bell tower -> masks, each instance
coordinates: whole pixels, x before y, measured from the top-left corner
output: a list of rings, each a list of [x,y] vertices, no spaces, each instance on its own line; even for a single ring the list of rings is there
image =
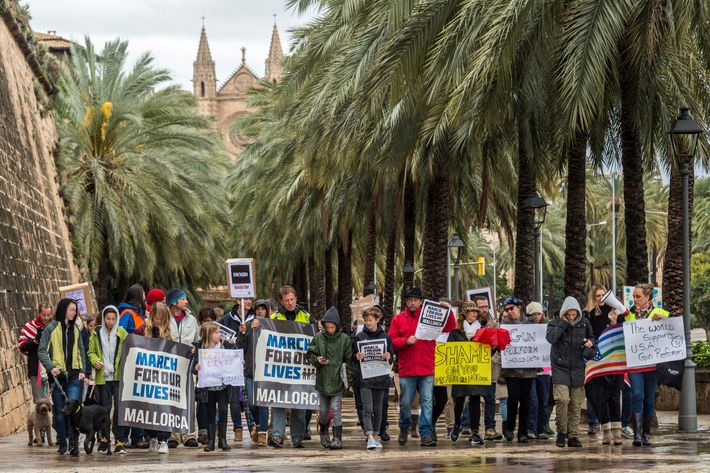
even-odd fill
[[[198,100],[198,109],[200,113],[205,115],[216,116],[217,108],[216,98],[217,92],[217,82],[215,70],[215,63],[212,59],[207,38],[206,30],[204,26],[204,18],[200,37],[198,50],[196,59],[193,63],[193,92]]]

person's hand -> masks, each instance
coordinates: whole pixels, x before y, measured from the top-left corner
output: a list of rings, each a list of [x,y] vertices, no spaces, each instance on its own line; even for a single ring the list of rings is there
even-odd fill
[[[584,344],[584,347],[589,348],[590,348],[594,345],[593,344],[590,340],[586,340]]]
[[[194,346],[192,346],[191,349],[191,353],[194,354],[196,350]]]
[[[658,321],[662,319],[663,317],[657,314],[654,314],[652,318],[653,321]]]
[[[611,310],[613,311],[610,311],[609,316],[610,323],[611,325],[615,325],[617,323],[618,319],[618,315],[616,311],[615,310]]]
[[[56,377],[60,375],[61,371],[59,368],[55,367],[56,368],[52,368],[51,373],[54,377]]]
[[[317,359],[318,363],[322,365],[326,365],[329,364],[329,360],[321,356],[320,355]]]
[[[85,386],[88,386],[90,383],[90,378],[85,376],[84,377],[83,382]]]
[[[382,357],[384,361],[389,361],[391,357],[391,354],[389,352],[385,352]]]
[[[413,336],[411,336],[406,340],[407,345],[411,346],[412,345],[417,341],[417,337]]]
[[[323,326],[321,321],[319,319],[316,324],[319,331],[322,331],[323,330]]]
[[[245,333],[246,331],[246,324],[241,324],[239,328],[240,333]]]
[[[357,360],[361,360],[364,359],[365,355],[363,352],[357,352],[355,356]]]
[[[98,369],[102,369],[104,366],[103,362],[99,360],[94,365],[95,368]]]
[[[199,371],[201,368],[200,362],[199,364],[198,362],[195,366],[195,371]]]
[[[255,318],[252,322],[252,329],[256,329],[260,327],[260,325],[259,321]]]
[[[79,381],[89,380],[88,379],[83,372],[80,372],[78,376]]]

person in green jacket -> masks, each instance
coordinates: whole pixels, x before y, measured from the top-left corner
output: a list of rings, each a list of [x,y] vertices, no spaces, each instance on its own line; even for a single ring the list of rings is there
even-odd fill
[[[319,394],[320,406],[319,418],[321,442],[323,447],[335,450],[342,448],[342,420],[341,409],[343,393],[346,389],[342,375],[342,367],[345,362],[349,386],[351,382],[350,361],[352,357],[351,339],[341,331],[340,317],[335,307],[330,307],[322,320],[323,330],[317,334],[312,340],[306,355],[307,362],[316,367],[316,390]],[[333,414],[333,438],[331,442],[328,436],[328,414],[330,410]]]
[[[113,415],[112,426],[115,442],[115,452],[119,454],[127,453],[125,446],[129,429],[118,425],[118,411],[120,376],[121,372],[120,363],[123,345],[128,332],[117,323],[119,312],[118,308],[112,305],[107,305],[102,311],[100,321],[101,325],[97,325],[91,333],[89,341],[88,359],[90,364],[95,370],[95,382],[99,404],[103,406],[110,412],[113,404]],[[99,447],[99,452],[104,452],[108,450],[109,439],[102,438]]]

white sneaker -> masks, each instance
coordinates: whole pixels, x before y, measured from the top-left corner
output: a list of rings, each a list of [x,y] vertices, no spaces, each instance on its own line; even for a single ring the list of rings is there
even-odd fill
[[[149,441],[149,450],[148,448],[149,453],[157,453],[158,451],[158,442],[157,438],[151,438]]]
[[[383,443],[382,445],[381,440],[376,438],[375,440],[376,442],[376,448],[378,449],[382,449],[383,447]]]
[[[168,454],[169,452],[169,448],[167,442],[163,441],[159,444],[157,451],[160,454]]]

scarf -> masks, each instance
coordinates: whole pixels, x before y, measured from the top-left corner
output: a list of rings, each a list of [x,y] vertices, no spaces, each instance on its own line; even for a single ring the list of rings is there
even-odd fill
[[[466,335],[468,339],[472,339],[475,335],[477,331],[481,326],[480,322],[477,320],[472,323],[470,323],[466,320],[464,318],[463,323],[463,327]]]
[[[643,319],[647,318],[650,313],[653,309],[653,305],[650,301],[644,308],[637,308],[636,315],[637,319]]]
[[[116,322],[109,333],[103,325],[99,331],[99,335],[102,349],[102,359],[104,366],[104,373],[105,381],[113,381],[113,377],[115,373],[115,357],[118,341],[117,332],[118,324]]]

